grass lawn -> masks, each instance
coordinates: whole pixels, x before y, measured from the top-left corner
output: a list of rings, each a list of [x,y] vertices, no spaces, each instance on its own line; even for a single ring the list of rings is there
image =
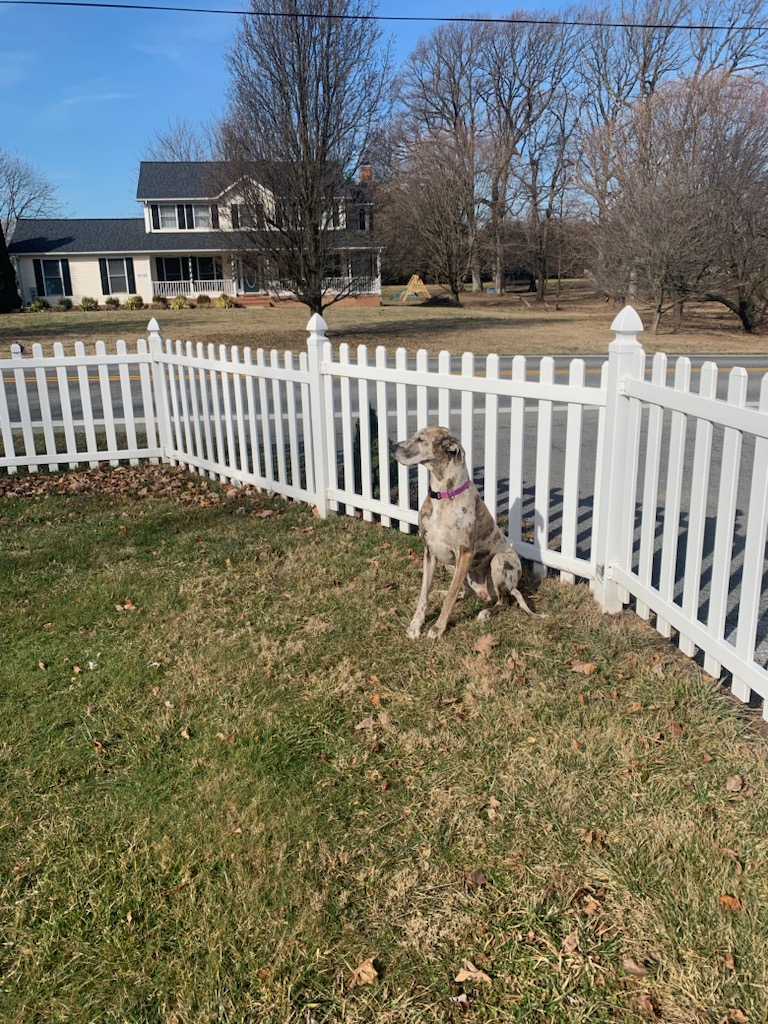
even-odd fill
[[[530,296],[464,293],[461,309],[408,304],[392,301],[396,288],[385,289],[385,300],[380,307],[331,306],[325,313],[333,343],[366,344],[372,350],[380,344],[392,350],[401,346],[413,352],[422,347],[433,353],[446,349],[457,354],[467,350],[480,354],[497,353],[502,355],[605,354],[613,336],[609,328],[618,310],[595,295],[587,281],[566,282],[560,301],[553,298],[543,307]],[[296,350],[305,348],[308,312],[305,306],[279,304],[265,308],[114,311],[21,313],[0,317],[0,359],[8,356],[11,344],[40,342],[46,351],[51,351],[53,341],[62,341],[68,353],[78,339],[90,343],[100,339],[112,343],[119,337],[131,342],[145,336],[149,317],[157,317],[164,337],[197,342]],[[661,335],[642,334],[641,340],[649,354],[660,350],[676,354],[751,353],[763,349],[762,340],[743,333],[735,316],[712,304],[691,309],[685,322],[673,331],[674,322],[664,323]],[[651,324],[652,312],[638,304],[638,310],[646,324]]]
[[[760,1022],[768,1017],[768,807],[766,741],[751,715],[632,614],[601,618],[586,587],[529,579],[523,590],[547,617],[530,621],[517,608],[488,624],[476,621],[477,601],[460,603],[443,640],[407,642],[404,635],[419,585],[419,540],[348,517],[317,520],[308,508],[214,486],[165,467],[0,479],[0,698],[2,949],[0,1019],[9,1024],[195,1024],[482,1021],[515,1022]],[[472,649],[490,628],[499,642],[480,654]]]

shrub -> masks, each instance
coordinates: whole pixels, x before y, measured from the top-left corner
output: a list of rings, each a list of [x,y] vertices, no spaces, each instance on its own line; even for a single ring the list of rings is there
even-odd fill
[[[232,297],[225,293],[223,293],[216,299],[216,306],[219,308],[231,308],[236,305],[235,301]]]
[[[57,304],[57,308],[61,310],[71,310],[73,307],[73,300],[69,297],[63,297],[59,299]]]
[[[120,308],[120,301],[116,297],[110,296],[105,300],[104,304],[107,309],[116,309]]]
[[[167,298],[164,296],[155,294],[152,298],[152,306],[157,307],[166,308],[168,303],[167,302]]]
[[[131,310],[143,309],[144,305],[143,298],[138,295],[133,295],[126,299],[124,303],[124,308]]]
[[[201,294],[197,296],[196,302],[198,306],[210,306],[211,302],[210,296],[206,294]]]
[[[187,309],[191,307],[186,297],[182,295],[178,295],[173,298],[170,303],[170,308],[174,310]]]
[[[81,299],[80,306],[81,310],[86,311],[95,311],[99,309],[99,305],[97,301],[93,298],[89,297],[84,297]]]
[[[37,299],[30,304],[29,309],[34,312],[38,312],[43,311],[50,310],[50,305],[47,300],[43,299]]]

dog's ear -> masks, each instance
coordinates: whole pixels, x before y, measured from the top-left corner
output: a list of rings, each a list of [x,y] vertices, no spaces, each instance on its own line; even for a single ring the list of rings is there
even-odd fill
[[[445,436],[441,443],[442,450],[449,456],[461,462],[465,457],[465,452],[458,438],[450,434]]]

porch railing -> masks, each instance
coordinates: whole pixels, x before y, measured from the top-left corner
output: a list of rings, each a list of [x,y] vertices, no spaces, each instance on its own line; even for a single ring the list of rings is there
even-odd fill
[[[152,281],[152,294],[166,298],[181,296],[194,299],[198,294],[205,294],[214,297],[224,294],[234,295],[236,291],[236,282],[232,279],[217,279],[213,280],[200,280],[167,282],[159,281]]]

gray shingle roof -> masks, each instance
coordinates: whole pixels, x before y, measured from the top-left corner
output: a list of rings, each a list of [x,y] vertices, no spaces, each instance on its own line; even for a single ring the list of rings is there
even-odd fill
[[[227,175],[225,163],[213,161],[193,161],[183,162],[143,161],[140,165],[139,179],[137,189],[137,201],[160,201],[165,200],[186,201],[216,198],[231,182]]]
[[[228,251],[231,247],[224,233],[210,231],[146,232],[144,218],[129,219],[20,219],[8,248],[11,255],[75,254],[93,254],[106,255],[112,253],[130,254],[148,252]]]

